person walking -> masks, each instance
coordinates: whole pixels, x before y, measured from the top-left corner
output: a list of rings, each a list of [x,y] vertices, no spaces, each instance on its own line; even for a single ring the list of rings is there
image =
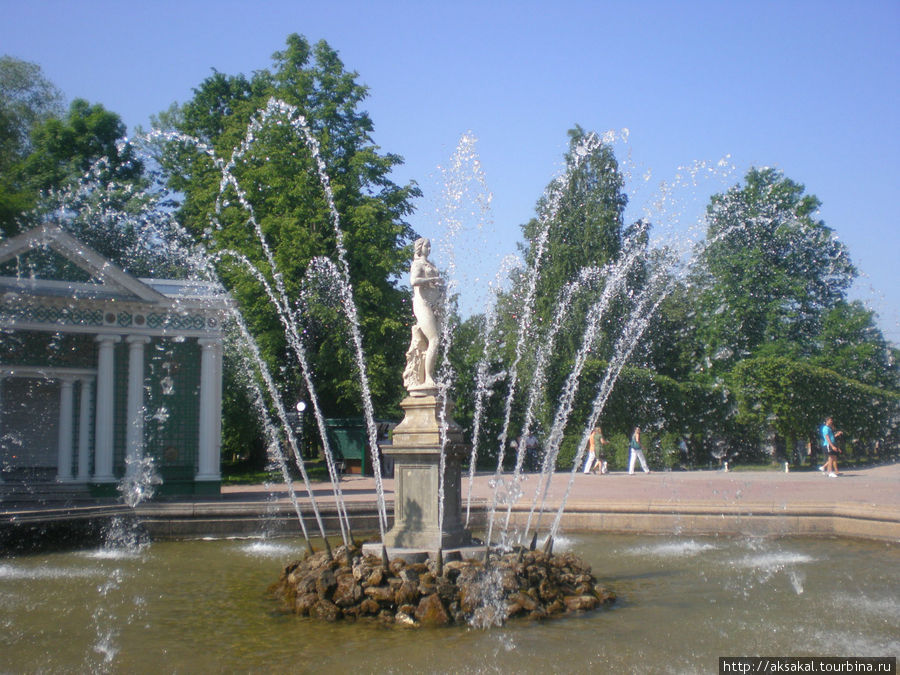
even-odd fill
[[[583,474],[588,474],[592,472],[597,461],[597,456],[595,450],[595,444],[594,437],[598,429],[594,429],[591,433],[588,443],[588,452],[583,469]]]
[[[628,472],[631,476],[634,472],[634,466],[636,457],[639,460],[644,473],[650,473],[640,440],[640,427],[635,427],[630,441],[629,448],[630,452]]]
[[[525,462],[529,471],[536,471],[540,470],[539,453],[539,442],[536,436],[533,433],[528,435],[525,441],[526,447]]]
[[[822,441],[822,447],[827,459],[824,465],[819,469],[831,477],[838,477],[838,471],[837,458],[841,451],[836,444],[836,437],[841,435],[843,431],[833,431],[834,422],[832,417],[828,417],[821,429]]]
[[[593,429],[589,438],[588,453],[588,457],[583,470],[584,473],[596,472],[599,474],[604,474],[608,473],[607,463],[603,446],[608,444],[608,441],[604,438],[601,427],[598,426]]]

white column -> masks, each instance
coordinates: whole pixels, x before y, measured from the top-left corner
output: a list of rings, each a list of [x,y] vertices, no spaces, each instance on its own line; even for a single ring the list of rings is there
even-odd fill
[[[221,424],[222,372],[221,339],[201,339],[197,341],[202,350],[201,355],[198,451],[198,472],[194,478],[198,481],[216,481],[221,479],[220,466]]]
[[[73,417],[74,407],[74,377],[61,377],[60,382],[60,394],[58,432],[58,459],[57,464],[58,472],[56,478],[57,482],[70,482],[74,479],[72,473],[73,455],[73,441],[74,421]]]
[[[97,372],[97,399],[95,425],[95,455],[94,478],[95,482],[116,482],[113,473],[114,410],[115,369],[114,345],[122,339],[116,335],[101,335],[96,338],[99,345]]]
[[[142,458],[144,445],[144,347],[151,339],[146,336],[130,336],[125,339],[129,346],[129,364],[128,369],[126,435],[125,445],[126,451],[126,472],[130,473],[137,468],[136,462]]]
[[[81,377],[80,382],[79,423],[78,452],[78,464],[77,481],[86,483],[89,479],[90,459],[90,416],[93,393],[93,377]]]

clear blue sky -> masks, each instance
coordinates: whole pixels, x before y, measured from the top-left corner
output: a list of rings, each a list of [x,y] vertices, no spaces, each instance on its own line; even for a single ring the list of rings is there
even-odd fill
[[[80,96],[120,114],[131,131],[174,102],[184,102],[212,69],[231,74],[265,68],[291,31],[327,41],[372,92],[365,104],[375,123],[374,139],[384,150],[402,155],[407,161],[395,180],[417,179],[427,193],[411,223],[422,234],[439,238],[434,209],[437,166],[446,163],[464,132],[472,130],[492,197],[491,230],[483,237],[492,269],[500,255],[514,252],[520,225],[533,215],[536,200],[560,168],[568,129],[576,123],[595,131],[629,129],[629,142],[620,153],[631,155],[639,184],[648,169],[653,177],[635,190],[634,207],[651,197],[659,180],[672,180],[680,166],[729,156],[737,171],[723,184],[701,185],[693,198],[703,204],[710,194],[738,181],[750,166],[775,166],[823,201],[820,216],[847,245],[861,275],[852,293],[878,312],[887,337],[900,344],[900,219],[897,200],[900,171],[900,0],[608,2],[564,0],[541,2],[404,0],[355,2],[336,0],[178,1],[0,0],[0,52],[39,64],[69,99]]]

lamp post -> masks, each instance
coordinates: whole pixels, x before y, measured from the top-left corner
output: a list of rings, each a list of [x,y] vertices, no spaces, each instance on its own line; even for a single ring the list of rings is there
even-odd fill
[[[295,405],[298,415],[298,424],[299,428],[298,439],[300,446],[300,456],[305,459],[305,456],[303,444],[304,415],[307,405],[304,400],[299,400]]]

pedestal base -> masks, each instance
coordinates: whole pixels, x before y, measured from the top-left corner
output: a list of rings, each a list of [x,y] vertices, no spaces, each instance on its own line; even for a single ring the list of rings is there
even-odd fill
[[[393,430],[393,444],[381,446],[382,452],[394,460],[395,493],[394,526],[385,536],[384,545],[390,548],[432,551],[470,546],[472,542],[471,534],[463,527],[461,516],[461,461],[466,453],[461,431],[451,418],[449,409],[445,414],[447,439],[444,445],[444,479],[441,491],[441,435],[440,430],[441,404],[438,398],[430,396],[409,396],[400,404],[406,413],[404,420]]]
[[[476,543],[468,546],[442,549],[442,558],[445,563],[458,560],[484,560],[485,548],[484,543]],[[402,559],[408,563],[419,563],[436,558],[437,550],[428,550],[413,548],[406,548],[386,547],[389,560]],[[378,557],[382,556],[382,545],[377,543],[364,543],[361,549],[365,555],[373,555]]]

